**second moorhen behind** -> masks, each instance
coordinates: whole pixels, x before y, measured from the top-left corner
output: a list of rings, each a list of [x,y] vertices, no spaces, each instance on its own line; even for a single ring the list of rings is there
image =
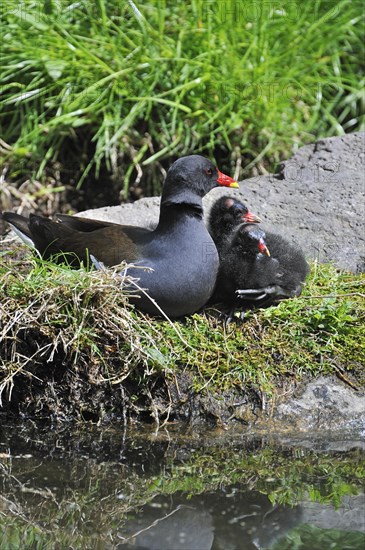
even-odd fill
[[[284,238],[276,233],[264,231],[256,225],[248,224],[245,219],[245,213],[248,209],[239,200],[228,197],[222,197],[213,205],[209,219],[209,228],[213,239],[216,243],[220,258],[220,267],[213,299],[223,302],[232,307],[242,305],[242,300],[246,300],[246,305],[269,305],[283,299],[300,295],[303,283],[310,270],[303,253],[299,247],[290,243]],[[220,221],[227,230],[223,237],[219,232]],[[229,225],[232,229],[228,231]]]
[[[238,223],[260,223],[260,218],[249,210],[244,204],[234,197],[228,196],[223,196],[216,200],[212,206],[209,214],[208,223],[208,229],[213,238],[218,249],[222,248],[224,244],[230,237],[233,231],[236,227]]]

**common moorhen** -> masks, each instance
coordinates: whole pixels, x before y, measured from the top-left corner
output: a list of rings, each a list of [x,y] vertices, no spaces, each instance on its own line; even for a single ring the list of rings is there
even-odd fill
[[[222,197],[213,205],[209,219],[209,229],[213,238],[216,243],[220,258],[220,266],[215,293],[213,299],[224,302],[232,306],[238,306],[242,300],[246,300],[248,305],[254,304],[267,306],[280,300],[300,295],[303,283],[309,271],[309,267],[300,248],[290,243],[280,235],[272,232],[264,232],[259,226],[248,223],[244,216],[248,209],[239,201],[230,197]],[[223,236],[219,233],[219,221],[226,230]]]
[[[218,250],[222,248],[224,244],[230,237],[233,231],[236,227],[238,223],[260,223],[260,218],[256,215],[249,211],[245,205],[235,198],[230,196],[223,196],[213,204],[210,211],[208,221],[208,229],[213,238]]]
[[[213,292],[219,265],[217,249],[203,222],[202,197],[216,186],[239,187],[232,178],[221,173],[211,161],[196,154],[178,159],[168,170],[162,194],[158,227],[152,231],[142,228],[122,225],[65,215],[58,215],[56,221],[32,214],[29,219],[7,211],[2,216],[25,241],[39,250],[44,258],[51,258],[56,261],[67,259],[73,265],[88,264],[114,266],[124,261],[139,267],[129,267],[127,273],[138,280],[138,286],[147,292],[139,291],[139,297],[135,299],[137,307],[148,313],[160,315],[160,307],[168,317],[177,317],[193,313],[206,303]]]

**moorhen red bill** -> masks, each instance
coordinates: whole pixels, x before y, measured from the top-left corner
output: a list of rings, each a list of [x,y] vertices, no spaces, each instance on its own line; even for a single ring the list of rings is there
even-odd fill
[[[260,227],[247,222],[247,207],[237,199],[229,197],[222,197],[214,203],[209,218],[209,229],[218,249],[220,260],[220,267],[213,299],[236,307],[242,306],[242,300],[246,300],[246,305],[268,306],[280,300],[300,295],[303,283],[309,272],[309,267],[301,249],[276,233],[264,231]]]
[[[168,171],[162,192],[159,221],[155,230],[151,231],[141,227],[125,226],[112,223],[58,214],[55,221],[36,215],[30,215],[29,219],[10,212],[3,213],[3,217],[24,241],[36,248],[44,258],[59,262],[66,261],[75,266],[94,264],[95,265],[115,266],[125,261],[134,265],[127,270],[127,274],[138,280],[138,287],[146,291],[138,291],[134,302],[139,309],[155,315],[161,314],[160,307],[168,317],[178,317],[194,313],[206,303],[212,294],[216,280],[219,264],[217,249],[203,222],[202,197],[216,186],[239,187],[232,178],[221,173],[211,161],[196,154],[176,160]]]

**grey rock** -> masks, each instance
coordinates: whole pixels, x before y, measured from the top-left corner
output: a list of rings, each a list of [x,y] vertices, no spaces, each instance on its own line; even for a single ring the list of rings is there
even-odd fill
[[[309,431],[300,431],[288,432],[288,426],[285,424],[280,424],[276,427],[273,423],[275,429],[279,430],[275,437],[275,441],[284,446],[289,446],[294,445],[303,449],[311,450],[317,452],[324,452],[328,453],[333,451],[344,453],[357,449],[365,452],[365,447],[364,430],[349,430],[347,424],[338,430],[333,430]],[[351,417],[348,422],[353,422]]]
[[[296,394],[278,405],[274,411],[272,418],[273,422],[283,425],[292,430],[309,431],[317,431],[324,430],[328,432],[337,432],[341,430],[352,431],[358,434],[365,435],[365,397],[362,389],[357,392],[335,378],[322,376],[306,384],[301,384]]]
[[[77,216],[100,220],[107,221],[124,225],[131,225],[144,227],[152,229],[157,226],[159,213],[160,197],[148,197],[137,200],[133,203],[129,203],[116,206],[97,208],[77,213]]]
[[[338,267],[355,272],[365,271],[365,131],[338,137],[327,138],[301,148],[287,161],[282,164],[277,174],[252,178],[240,182],[240,189],[236,191],[229,189],[216,188],[204,198],[205,215],[207,218],[212,203],[222,194],[231,194],[239,197],[256,213],[264,220],[263,227],[280,233],[301,246],[308,258],[324,262],[333,261]],[[133,203],[87,211],[79,214],[91,218],[108,220],[123,224],[139,225],[153,229],[158,223],[159,197],[141,199]]]
[[[302,514],[301,523],[313,525],[323,529],[331,529],[347,531],[365,532],[365,495],[361,494],[356,496],[348,495],[344,495],[337,510],[333,505],[307,501],[301,502],[300,506],[302,510]]]
[[[207,550],[211,549],[214,539],[214,531],[213,518],[209,511],[202,508],[197,509],[196,505],[189,505],[183,504],[174,507],[173,511],[167,514],[164,508],[149,506],[146,505],[141,516],[137,519],[128,522],[124,528],[123,533],[131,534],[138,533],[137,536],[132,537],[131,544],[127,548],[134,548],[142,550],[187,550],[196,549]],[[122,549],[126,547],[124,543],[116,547]]]

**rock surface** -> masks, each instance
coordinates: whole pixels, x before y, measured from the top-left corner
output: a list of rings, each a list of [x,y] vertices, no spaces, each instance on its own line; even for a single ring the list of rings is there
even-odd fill
[[[322,262],[331,261],[341,268],[356,272],[365,271],[365,132],[360,132],[339,137],[327,138],[301,148],[290,159],[282,164],[277,174],[252,178],[240,182],[240,189],[236,191],[224,189],[215,189],[203,200],[207,217],[211,204],[222,194],[231,194],[239,197],[256,213],[263,219],[263,228],[277,231],[291,240],[295,241],[302,247],[308,258]],[[141,199],[132,204],[86,211],[79,215],[124,224],[139,225],[152,228],[157,224],[159,209],[159,197]]]
[[[301,383],[293,396],[278,405],[273,412],[272,421],[279,427],[287,427],[295,431],[323,431],[334,432],[344,430],[365,434],[365,396],[362,390],[356,391],[333,377],[326,377],[322,376],[308,383]]]
[[[365,498],[365,494],[361,494],[354,496],[346,495],[341,499],[341,503],[337,509],[332,505],[313,502],[309,500],[300,503],[301,513],[301,523],[313,525],[323,529],[329,529],[346,531],[365,532],[365,518],[364,514]]]

